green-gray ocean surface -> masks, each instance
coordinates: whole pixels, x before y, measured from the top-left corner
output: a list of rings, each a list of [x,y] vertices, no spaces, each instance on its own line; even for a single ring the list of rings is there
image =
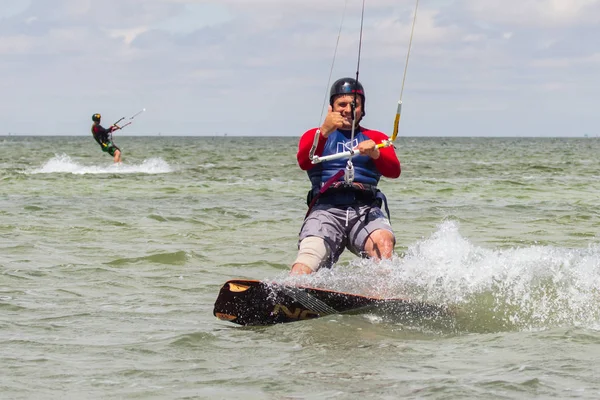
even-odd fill
[[[117,165],[88,137],[0,137],[0,397],[8,399],[231,399],[385,399],[408,398],[455,399],[600,398],[600,140],[548,138],[400,138],[396,147],[404,169],[400,180],[383,179],[380,186],[388,198],[397,239],[397,258],[378,265],[346,254],[335,268],[301,280],[324,287],[413,298],[451,305],[457,310],[456,319],[433,327],[417,320],[399,322],[391,316],[331,316],[315,320],[262,328],[243,328],[214,318],[211,310],[220,287],[229,278],[284,280],[296,253],[297,235],[304,215],[308,180],[296,163],[297,138],[201,137],[119,137],[117,143],[124,150],[123,165]]]

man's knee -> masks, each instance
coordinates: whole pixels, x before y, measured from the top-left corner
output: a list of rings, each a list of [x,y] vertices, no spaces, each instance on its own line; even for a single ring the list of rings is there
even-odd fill
[[[301,240],[299,247],[298,255],[294,265],[298,264],[302,264],[310,268],[314,272],[326,265],[330,262],[331,254],[330,248],[323,238],[311,236]]]
[[[392,231],[384,229],[379,229],[372,232],[369,236],[365,245],[365,251],[369,257],[372,257],[378,259],[388,259],[392,257],[395,244],[395,237]]]

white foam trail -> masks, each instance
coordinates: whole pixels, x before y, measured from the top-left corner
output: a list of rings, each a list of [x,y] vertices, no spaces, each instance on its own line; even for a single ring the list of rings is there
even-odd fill
[[[135,173],[158,174],[173,172],[173,168],[165,161],[161,158],[151,158],[144,160],[139,164],[129,164],[125,162],[117,164],[112,163],[108,164],[106,163],[95,165],[84,165],[78,162],[74,161],[65,153],[60,155],[56,155],[39,168],[33,170],[28,173],[35,174],[70,173],[73,174],[104,174],[108,173],[115,174],[126,174]]]

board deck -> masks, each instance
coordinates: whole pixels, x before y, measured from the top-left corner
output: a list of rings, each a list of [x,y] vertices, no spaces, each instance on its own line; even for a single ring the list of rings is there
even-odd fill
[[[449,316],[449,310],[444,306],[412,301],[404,298],[382,298],[372,297],[304,286],[295,286],[251,280],[236,279],[227,281],[222,287],[216,300],[213,313],[219,319],[232,322],[241,325],[269,325],[311,319],[333,314],[351,313],[355,314],[373,312],[377,311],[392,314],[397,317],[413,319],[417,318],[432,319]]]

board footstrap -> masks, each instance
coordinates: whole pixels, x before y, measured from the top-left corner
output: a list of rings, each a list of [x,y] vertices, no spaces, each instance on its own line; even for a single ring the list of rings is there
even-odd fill
[[[300,288],[291,287],[287,286],[280,286],[283,292],[308,309],[317,313],[322,316],[326,315],[335,314],[339,312],[328,305],[324,302],[311,295],[304,290]]]

